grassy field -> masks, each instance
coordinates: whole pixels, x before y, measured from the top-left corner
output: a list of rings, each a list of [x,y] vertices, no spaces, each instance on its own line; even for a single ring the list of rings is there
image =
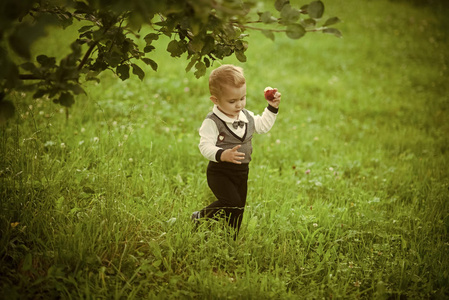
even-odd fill
[[[251,33],[247,64],[243,64],[248,84],[248,109],[260,114],[266,105],[263,95],[264,86],[277,86],[282,93],[281,109],[274,128],[267,134],[254,137],[247,206],[239,238],[233,242],[218,223],[195,230],[189,219],[191,213],[214,200],[205,179],[206,161],[198,151],[198,128],[212,105],[208,99],[207,78],[195,79],[193,74],[185,74],[185,59],[170,59],[161,40],[161,50],[155,54],[159,65],[157,74],[149,70],[143,83],[136,79],[123,82],[111,74],[105,74],[100,85],[87,86],[88,96],[78,98],[66,122],[65,110],[45,99],[31,100],[29,95],[15,94],[16,117],[1,129],[0,150],[0,298],[9,299],[333,299],[449,299],[449,164],[448,160],[449,58],[448,8],[420,5],[417,1],[326,1],[326,16],[339,16],[344,22],[337,26],[344,34],[343,40],[325,34],[310,34],[297,42],[278,35],[274,43],[256,31]],[[58,36],[50,35],[35,50],[59,51]],[[225,63],[238,63],[232,58]]]

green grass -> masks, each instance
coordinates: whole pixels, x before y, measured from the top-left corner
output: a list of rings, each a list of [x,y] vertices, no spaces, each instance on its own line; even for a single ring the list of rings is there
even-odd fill
[[[311,34],[296,42],[277,35],[275,44],[257,32],[251,34],[247,63],[243,64],[248,83],[248,109],[259,113],[266,106],[262,93],[265,86],[276,86],[282,93],[282,104],[278,119],[271,133],[255,137],[253,160],[250,167],[248,203],[239,237],[233,242],[218,223],[194,229],[189,214],[214,200],[205,180],[206,161],[198,151],[198,128],[212,105],[208,99],[207,78],[195,79],[193,75],[184,73],[185,59],[169,59],[163,48],[154,55],[160,66],[157,74],[149,70],[143,82],[132,80],[123,82],[109,74],[104,74],[101,85],[87,87],[89,95],[78,99],[67,121],[60,107],[45,99],[33,100],[27,95],[15,95],[16,118],[1,130],[0,191],[0,297],[6,299],[77,298],[214,299],[445,299],[449,297],[449,211],[448,114],[449,105],[447,8],[438,10],[401,1],[347,1],[326,3],[326,15],[339,17],[345,21],[338,26],[344,33],[343,40],[321,34]],[[42,50],[50,43],[58,50],[57,39],[50,35]]]

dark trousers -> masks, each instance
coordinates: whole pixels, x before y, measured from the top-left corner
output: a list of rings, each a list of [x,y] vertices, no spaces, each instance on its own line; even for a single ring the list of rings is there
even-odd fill
[[[228,223],[238,232],[242,221],[247,194],[247,185],[249,170],[248,164],[235,164],[223,162],[218,163],[210,162],[207,169],[207,181],[210,188],[214,194],[217,200],[202,210],[200,215],[209,218],[219,218],[222,213],[224,214]]]

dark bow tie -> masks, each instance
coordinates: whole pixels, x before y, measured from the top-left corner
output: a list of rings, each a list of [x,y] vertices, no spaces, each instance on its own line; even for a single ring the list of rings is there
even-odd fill
[[[243,127],[245,123],[246,122],[240,121],[234,121],[232,125],[234,129],[237,129],[239,127],[243,128]]]

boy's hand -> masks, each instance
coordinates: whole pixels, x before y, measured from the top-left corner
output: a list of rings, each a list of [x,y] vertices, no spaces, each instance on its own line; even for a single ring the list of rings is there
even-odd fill
[[[266,89],[271,89],[271,91],[275,91],[274,94],[271,94],[272,96],[267,97],[267,94],[265,97],[268,103],[272,106],[276,108],[279,108],[279,106],[281,99],[281,93],[275,88],[271,88],[267,87]]]
[[[243,160],[245,156],[245,153],[239,152],[237,151],[241,146],[242,145],[238,145],[231,149],[228,149],[222,152],[220,160],[236,164],[241,164],[241,160]]]

